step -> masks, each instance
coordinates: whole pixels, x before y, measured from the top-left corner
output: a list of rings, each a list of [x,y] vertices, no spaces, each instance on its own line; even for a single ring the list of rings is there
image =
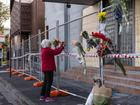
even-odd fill
[[[115,76],[105,75],[104,79],[105,77],[105,81],[110,81],[111,82],[118,83],[119,86],[120,83],[126,85],[124,84],[129,85],[133,87],[139,86],[140,88],[140,80],[138,79],[129,78],[125,77],[119,77]]]
[[[124,68],[128,71],[139,71],[140,69],[140,67],[132,66],[124,66]],[[109,69],[115,69],[115,66],[113,65],[104,65],[104,68]]]
[[[128,69],[127,76],[124,76],[120,70],[112,70],[112,68],[107,68],[105,69],[104,70],[105,84],[109,87],[110,87],[119,92],[131,93],[136,94],[136,93],[139,94],[140,88],[140,73],[139,71],[129,70]],[[61,73],[61,76],[66,78],[73,79],[78,81],[82,81],[88,83],[93,83],[93,77],[97,76],[98,74],[99,76],[99,69],[97,68],[88,68],[87,73],[86,75],[83,74],[83,70],[82,70],[77,67],[76,68],[72,68],[72,69],[65,72]]]
[[[128,71],[126,76],[124,76],[122,72],[120,71],[122,70],[116,70],[108,69],[104,69],[104,74],[107,75],[111,75],[121,77],[125,77],[129,78],[140,79],[140,71]],[[80,69],[80,70],[77,68],[73,68],[73,70],[68,70],[65,72],[75,75],[82,75],[83,77],[83,70]],[[93,77],[93,75],[98,74],[99,74],[99,69],[95,68],[91,69],[92,68],[89,69],[88,67],[87,74],[88,76]]]
[[[116,83],[107,81],[105,81],[105,86],[107,87],[114,88],[112,89],[118,92],[123,93],[136,94],[140,94],[140,87],[139,86],[125,85],[121,83],[117,84],[119,83]]]

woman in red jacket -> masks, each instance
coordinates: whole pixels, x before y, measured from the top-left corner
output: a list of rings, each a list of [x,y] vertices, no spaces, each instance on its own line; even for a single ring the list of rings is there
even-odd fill
[[[44,84],[41,91],[41,95],[40,100],[45,100],[46,102],[53,101],[52,97],[51,99],[50,97],[50,93],[53,80],[53,73],[56,69],[55,60],[55,55],[56,55],[60,54],[63,50],[64,49],[64,45],[63,43],[60,45],[61,46],[55,49],[51,49],[51,42],[49,40],[45,39],[44,39],[41,44],[42,48],[41,52],[42,66],[42,71],[44,74]]]

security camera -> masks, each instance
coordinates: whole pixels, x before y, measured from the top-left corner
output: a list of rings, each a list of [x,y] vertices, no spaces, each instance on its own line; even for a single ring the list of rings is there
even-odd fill
[[[71,8],[71,4],[67,3],[66,7],[69,8]]]

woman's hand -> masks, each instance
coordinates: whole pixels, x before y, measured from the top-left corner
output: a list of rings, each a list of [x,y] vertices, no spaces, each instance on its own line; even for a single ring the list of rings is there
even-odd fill
[[[65,43],[64,42],[59,43],[62,44],[60,45],[64,47],[65,45]]]

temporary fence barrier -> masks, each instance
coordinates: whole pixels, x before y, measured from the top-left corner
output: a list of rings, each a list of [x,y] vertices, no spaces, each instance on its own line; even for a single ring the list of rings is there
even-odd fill
[[[82,93],[77,93],[78,91],[68,87],[71,86],[78,86],[79,83],[81,83],[81,87],[78,87],[83,89],[85,89],[84,84],[83,84],[79,81],[82,80],[86,82],[91,82],[93,78],[91,77],[95,76],[93,77],[100,75],[100,74],[99,70],[95,72],[94,69],[90,75],[91,71],[87,71],[87,75],[83,75],[81,71],[83,71],[80,69],[83,69],[76,58],[75,50],[71,44],[72,40],[76,40],[80,41],[83,45],[85,48],[86,46],[85,42],[86,43],[80,36],[80,32],[86,30],[91,33],[93,31],[99,31],[99,22],[96,20],[98,11],[90,14],[65,23],[60,25],[58,21],[56,23],[56,27],[54,27],[41,33],[40,30],[37,35],[33,35],[31,36],[20,45],[19,46],[23,47],[16,50],[14,50],[16,48],[12,47],[13,51],[12,64],[12,68],[13,68],[22,73],[31,76],[36,77],[36,79],[42,81],[43,77],[43,75],[41,71],[41,60],[40,56],[41,48],[40,44],[43,39],[46,38],[46,33],[48,33],[48,36],[50,40],[56,39],[57,38],[61,40],[61,41],[65,41],[66,45],[65,49],[64,51],[69,53],[63,53],[59,56],[58,56],[56,60],[57,62],[57,69],[55,74],[54,87],[59,90],[67,90],[67,93],[69,93],[75,96],[77,96],[81,98],[86,99],[86,94],[82,95],[79,95]],[[87,67],[92,68],[94,67],[96,70],[99,69],[99,58],[94,49],[93,51],[86,54]],[[131,58],[138,59],[139,59],[140,55],[139,53],[133,53],[129,51],[126,51],[129,53],[123,54],[111,54],[103,57],[110,59],[108,61],[112,59],[113,58],[118,58],[126,60],[126,59],[132,61]],[[107,32],[112,36],[110,37],[114,42],[115,36],[115,26],[115,20],[110,17],[110,20],[107,22],[111,21],[113,23],[108,24],[107,28],[108,28]],[[73,84],[69,79],[66,83],[63,78],[68,77],[75,80]],[[125,37],[124,35],[123,40],[125,44],[125,40],[124,40],[127,36]],[[112,62],[110,63],[105,63],[105,65],[108,64],[113,64]],[[110,14],[113,12],[109,12]],[[128,40],[126,40],[127,42],[128,44]],[[128,63],[125,64],[129,65]],[[127,43],[126,46],[127,48]],[[124,44],[123,47],[125,46]]]

